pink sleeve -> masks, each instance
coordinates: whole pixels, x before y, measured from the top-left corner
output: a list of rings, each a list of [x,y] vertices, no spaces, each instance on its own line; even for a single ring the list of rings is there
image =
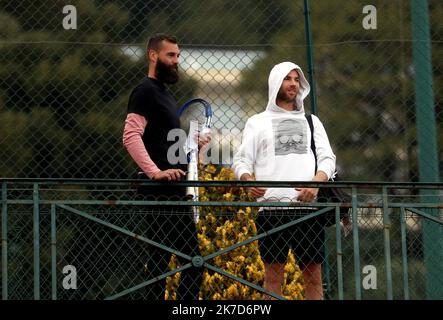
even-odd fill
[[[161,171],[152,160],[149,155],[144,145],[142,138],[145,129],[147,124],[147,121],[145,117],[135,113],[129,113],[125,121],[125,125],[123,135],[123,143],[126,148],[133,159],[136,163],[143,171],[148,177],[152,178],[157,172]]]

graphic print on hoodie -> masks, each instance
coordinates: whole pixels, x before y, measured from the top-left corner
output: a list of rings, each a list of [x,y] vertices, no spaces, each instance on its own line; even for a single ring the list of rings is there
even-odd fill
[[[257,181],[311,181],[315,174],[315,159],[310,146],[310,130],[305,115],[303,101],[310,92],[310,87],[300,67],[292,62],[284,62],[274,66],[270,73],[268,81],[268,102],[265,111],[251,117],[247,120],[243,133],[242,142],[234,157],[232,167],[238,180],[245,173],[254,174]],[[335,156],[330,146],[326,132],[321,122],[316,116],[312,116],[314,127],[314,137],[316,145],[318,160],[318,170],[324,171],[329,178],[335,170]],[[296,70],[299,76],[300,88],[296,98],[296,108],[290,111],[283,109],[276,104],[277,95],[284,79],[292,70]],[[298,192],[293,188],[268,188],[264,196],[257,201],[297,201]]]
[[[275,155],[287,155],[291,153],[302,154],[307,153],[307,129],[306,122],[302,120],[296,119],[283,119],[285,120],[272,119],[272,123],[274,135],[274,141]]]

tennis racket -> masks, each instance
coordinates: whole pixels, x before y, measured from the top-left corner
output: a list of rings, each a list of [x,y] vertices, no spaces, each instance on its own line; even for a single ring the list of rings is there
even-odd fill
[[[187,181],[198,181],[198,136],[206,134],[210,131],[212,118],[212,109],[210,104],[206,101],[200,98],[196,98],[188,101],[178,109],[178,115],[182,124],[182,128],[187,126],[189,124],[188,138],[185,147],[185,151],[188,156],[188,160]],[[188,197],[194,201],[198,201],[198,187],[187,187],[186,192]],[[194,206],[193,209],[195,222],[197,223],[199,216],[198,207]]]

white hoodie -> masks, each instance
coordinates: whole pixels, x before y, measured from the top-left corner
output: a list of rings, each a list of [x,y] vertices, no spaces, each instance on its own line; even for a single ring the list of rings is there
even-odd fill
[[[244,173],[255,174],[256,180],[265,181],[311,181],[315,175],[315,159],[311,149],[311,132],[305,116],[303,101],[310,91],[310,87],[300,67],[292,62],[284,62],[274,66],[270,73],[268,81],[269,89],[269,100],[265,111],[249,118],[245,125],[243,133],[242,143],[234,157],[232,166],[238,180]],[[329,178],[334,174],[336,158],[332,150],[325,130],[319,119],[313,115],[314,135],[317,155],[318,171],[323,171]],[[297,110],[288,111],[276,105],[276,98],[284,78],[294,69],[298,72],[300,80],[300,89],[296,98]],[[268,188],[263,198],[259,198],[258,201],[297,201],[298,192],[293,188]]]

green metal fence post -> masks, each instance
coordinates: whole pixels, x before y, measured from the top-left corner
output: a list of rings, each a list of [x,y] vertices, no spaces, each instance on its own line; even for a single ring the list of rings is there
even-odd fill
[[[386,275],[386,279],[387,297],[388,301],[393,299],[392,276],[391,254],[390,247],[390,234],[391,224],[389,215],[388,196],[388,190],[386,186],[383,189],[383,232],[384,248],[384,252]]]
[[[304,0],[305,29],[305,37],[307,46],[307,53],[308,75],[308,80],[310,84],[311,88],[310,94],[311,102],[311,113],[315,115],[318,113],[317,109],[317,105],[315,84],[314,67],[313,48],[312,35],[311,30],[310,11],[309,0]]]
[[[361,281],[361,276],[360,255],[358,227],[358,215],[357,210],[358,206],[357,191],[356,187],[352,187],[352,212],[353,234],[353,242],[354,260],[355,286],[356,300],[362,300]]]
[[[3,181],[2,186],[2,243],[2,299],[7,301],[8,297],[8,249],[7,226],[7,183]]]
[[[404,298],[405,300],[409,300],[409,288],[408,269],[407,248],[406,222],[405,209],[403,206],[400,210],[401,237],[402,259],[403,281],[403,286]]]
[[[40,216],[39,207],[39,187],[37,183],[34,183],[33,188],[33,236],[34,258],[34,300],[40,300],[40,257],[39,224],[39,214]]]
[[[55,204],[51,204],[51,274],[52,296],[52,300],[57,300],[57,268],[56,270],[57,265],[56,260],[57,262],[56,251],[57,242],[56,231],[56,206]]]
[[[338,297],[339,301],[344,299],[343,288],[343,263],[342,259],[343,255],[341,239],[340,215],[340,213],[339,208],[337,205],[335,213],[336,217],[335,219],[336,225],[336,245],[337,267],[338,289]]]
[[[411,0],[412,28],[413,40],[413,53],[415,76],[415,85],[416,119],[419,162],[419,171],[420,181],[425,182],[439,182],[439,177],[438,158],[436,136],[437,137],[432,74],[431,47],[430,34],[428,0]],[[426,271],[427,295],[427,299],[443,299],[443,255],[443,235],[438,225],[426,221],[423,223],[424,245],[424,259]],[[423,190],[421,194],[427,201],[438,201],[437,193],[434,191]],[[430,214],[438,214],[438,211],[431,211]]]

